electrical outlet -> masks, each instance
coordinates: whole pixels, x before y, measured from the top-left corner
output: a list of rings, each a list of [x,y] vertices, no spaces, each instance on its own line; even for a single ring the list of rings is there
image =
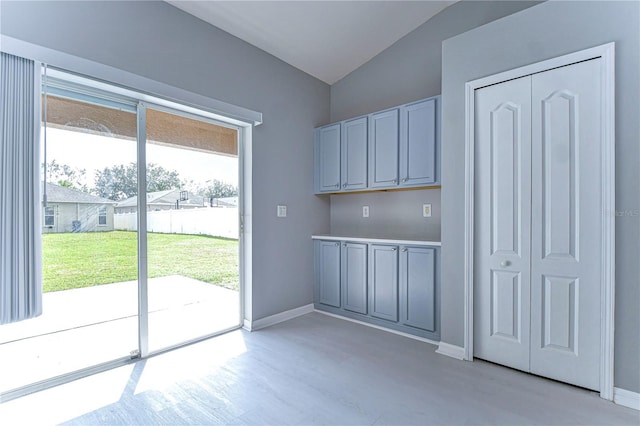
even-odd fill
[[[287,206],[285,205],[278,205],[277,208],[277,217],[278,217],[282,218],[287,217]]]
[[[363,206],[362,209],[362,217],[367,218],[369,217],[369,206]]]
[[[431,217],[431,204],[423,204],[423,210],[422,208],[423,217]]]

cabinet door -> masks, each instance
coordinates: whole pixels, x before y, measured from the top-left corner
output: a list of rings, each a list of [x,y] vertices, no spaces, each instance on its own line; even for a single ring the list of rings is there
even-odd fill
[[[343,124],[342,133],[342,190],[359,190],[367,188],[367,116],[359,119],[348,121]]]
[[[392,110],[370,115],[369,165],[369,183],[371,188],[388,187],[395,187],[398,183],[398,160],[399,138],[399,109]]]
[[[398,321],[398,251],[396,246],[380,245],[370,244],[369,267],[369,299],[370,315],[374,317],[396,322]]]
[[[333,241],[316,241],[317,271],[316,270],[317,291],[317,301],[322,304],[336,307],[340,307],[341,300],[340,287],[340,243]]]
[[[342,250],[342,273],[343,295],[343,309],[363,314],[367,314],[367,245],[355,243],[343,243]]]
[[[401,249],[400,258],[400,316],[402,324],[434,332],[436,331],[436,308],[437,304],[436,293],[436,286],[435,249],[422,247],[405,247]]]
[[[413,186],[434,184],[438,182],[438,153],[437,99],[431,99],[402,108],[402,135],[400,141],[400,186]]]
[[[316,178],[316,192],[335,192],[340,190],[340,173],[341,169],[340,165],[341,159],[340,128],[340,124],[330,125],[316,130],[315,168]]]

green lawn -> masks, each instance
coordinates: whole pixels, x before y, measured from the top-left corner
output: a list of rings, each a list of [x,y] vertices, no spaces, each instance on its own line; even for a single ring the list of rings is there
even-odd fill
[[[114,231],[110,232],[43,234],[43,267],[44,291],[49,292],[133,280],[137,280],[137,233],[133,232]],[[150,278],[172,275],[180,275],[237,290],[239,281],[238,252],[238,240],[193,235],[149,233],[148,238],[148,274]]]

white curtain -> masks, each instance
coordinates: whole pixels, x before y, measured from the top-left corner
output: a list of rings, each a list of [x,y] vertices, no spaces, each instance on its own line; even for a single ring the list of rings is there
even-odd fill
[[[40,120],[40,65],[32,61],[1,52],[0,64],[0,325],[38,316],[42,313],[41,227],[39,138]]]

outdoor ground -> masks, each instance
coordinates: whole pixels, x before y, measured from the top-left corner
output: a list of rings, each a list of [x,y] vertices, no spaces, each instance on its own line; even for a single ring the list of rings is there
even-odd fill
[[[138,349],[138,289],[136,280],[47,293],[43,294],[43,314],[37,318],[3,325],[0,331],[0,393],[43,380],[118,359],[129,357],[132,350]],[[182,276],[174,275],[148,280],[148,339],[150,351],[156,351],[187,341],[235,327],[240,324],[240,299],[239,292]],[[0,417],[0,425],[5,425]]]
[[[137,280],[137,232],[115,231],[107,232],[43,234],[43,270],[44,292],[50,292],[120,282]],[[198,235],[148,233],[148,277],[152,278],[175,275],[183,276],[237,290],[239,281],[238,250],[238,241],[229,239]]]

